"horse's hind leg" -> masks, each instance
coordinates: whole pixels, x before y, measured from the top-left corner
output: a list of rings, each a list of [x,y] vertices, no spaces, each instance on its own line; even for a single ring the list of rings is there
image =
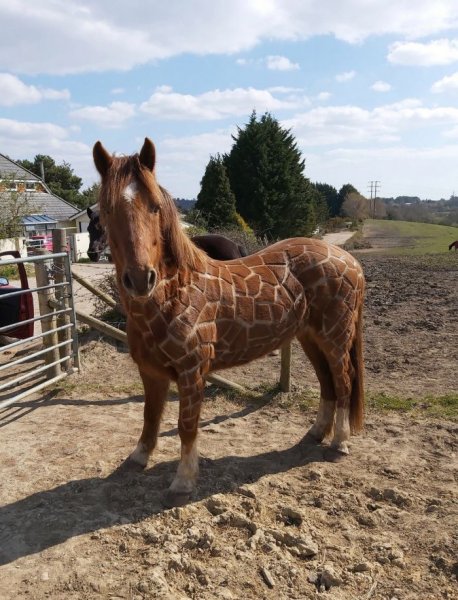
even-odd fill
[[[303,349],[313,366],[320,384],[320,402],[316,421],[307,434],[320,442],[333,431],[336,405],[336,397],[334,388],[332,375],[326,357],[314,340],[306,334],[301,334],[297,336]]]
[[[143,382],[145,395],[144,414],[144,421],[142,433],[139,440],[136,448],[128,458],[145,468],[149,456],[156,445],[160,422],[169,387],[169,379],[165,378],[152,377],[148,374],[140,370],[140,374]]]

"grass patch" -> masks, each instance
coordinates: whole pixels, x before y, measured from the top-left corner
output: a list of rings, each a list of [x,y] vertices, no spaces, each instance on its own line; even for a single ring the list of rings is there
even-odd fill
[[[381,392],[367,394],[367,408],[384,411],[393,411],[420,414],[449,419],[458,420],[458,394],[451,394],[440,396],[428,396],[420,398],[402,397]]]
[[[439,396],[411,397],[406,397],[394,395],[383,392],[366,392],[366,408],[368,412],[399,412],[454,420],[458,420],[458,394],[451,394]],[[244,394],[236,391],[222,389],[212,386],[210,396],[223,396],[230,401],[241,403],[254,400],[266,404],[288,410],[299,410],[304,412],[317,411],[320,395],[319,390],[310,388],[294,390],[289,393],[282,393],[278,385],[262,384],[253,389],[248,391]],[[206,396],[208,396],[211,389],[207,389]]]
[[[388,239],[393,237],[393,242],[388,247],[379,249],[385,254],[406,255],[414,255],[444,253],[449,253],[448,245],[458,238],[458,228],[449,226],[415,222],[380,220],[368,220],[364,223],[370,231],[373,231],[375,238],[379,237]],[[371,235],[366,238],[371,242]]]
[[[5,277],[11,280],[19,280],[20,278],[18,269],[17,265],[5,265],[0,267],[0,277]],[[34,266],[26,263],[25,268],[27,276],[34,276],[35,273]]]

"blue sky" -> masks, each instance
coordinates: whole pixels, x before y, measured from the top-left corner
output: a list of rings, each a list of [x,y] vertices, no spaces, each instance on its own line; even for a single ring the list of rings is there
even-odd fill
[[[128,154],[139,150],[146,135],[156,143],[158,180],[176,196],[194,198],[210,155],[229,151],[238,126],[243,127],[254,108],[259,115],[268,110],[286,127],[290,128],[306,161],[305,175],[313,181],[326,182],[338,188],[349,182],[366,194],[370,180],[381,181],[381,196],[414,195],[435,200],[458,192],[458,0],[263,0],[171,0],[167,3],[149,0],[0,0],[3,33],[0,39],[0,152],[16,159],[32,158],[39,152],[69,162],[87,186],[98,179],[90,157],[93,144],[99,138],[108,150]]]

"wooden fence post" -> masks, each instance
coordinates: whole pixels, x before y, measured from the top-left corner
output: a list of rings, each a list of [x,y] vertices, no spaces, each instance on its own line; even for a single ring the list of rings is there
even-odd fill
[[[62,368],[67,371],[70,367],[71,343],[71,331],[69,327],[58,332],[58,337],[59,343],[68,342],[67,344],[59,348],[60,358],[68,357],[68,360],[62,363]],[[52,231],[53,245],[53,252],[58,253],[67,252],[67,237],[65,229],[55,229]],[[54,259],[54,283],[59,284],[66,282],[65,267],[65,260],[63,257]],[[59,304],[61,309],[69,309],[68,295],[69,291],[68,286],[55,287],[54,294]],[[57,315],[57,327],[69,325],[71,321],[69,312]]]
[[[48,302],[53,296],[53,290],[51,288],[44,290],[37,291],[40,315],[50,315],[40,320],[42,333],[45,333],[56,328],[56,319],[53,314],[53,309]],[[45,364],[51,364],[59,360],[59,349],[54,347],[58,342],[57,331],[43,337],[43,345],[50,350],[45,355]],[[50,278],[48,272],[48,263],[44,261],[37,261],[35,264],[35,274],[37,287],[44,287],[50,285]],[[61,372],[59,364],[55,364],[47,370],[47,378],[51,379],[58,376]],[[38,254],[45,255],[49,253],[45,250],[38,250]]]
[[[288,342],[282,346],[281,351],[281,363],[280,384],[280,388],[282,392],[290,392],[291,388],[291,342]]]

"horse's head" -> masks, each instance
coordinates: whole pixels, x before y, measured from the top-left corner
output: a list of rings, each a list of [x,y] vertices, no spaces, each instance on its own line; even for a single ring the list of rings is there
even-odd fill
[[[166,276],[170,276],[182,269],[193,269],[202,268],[206,260],[206,255],[193,244],[182,230],[173,199],[168,192],[158,185],[155,174],[155,148],[147,137],[139,154],[121,157],[111,156],[99,141],[94,145],[93,154],[95,165],[102,178],[99,197],[100,223],[106,230],[113,260],[116,266],[118,281],[128,295],[135,297],[145,298],[151,295],[158,280]]]
[[[150,295],[155,287],[162,264],[162,245],[163,195],[155,177],[155,149],[153,143],[146,138],[141,152],[132,156],[116,157],[109,154],[99,141],[95,145],[93,151],[95,165],[102,178],[99,200],[100,214],[100,223],[107,231],[111,253],[117,269],[118,278],[125,291],[131,296],[146,297]]]
[[[89,206],[86,210],[90,220],[88,227],[89,239],[89,247],[87,253],[92,262],[98,262],[102,253],[103,253],[107,246],[107,236],[104,227],[101,225],[100,220],[99,210],[97,209],[92,210]]]

